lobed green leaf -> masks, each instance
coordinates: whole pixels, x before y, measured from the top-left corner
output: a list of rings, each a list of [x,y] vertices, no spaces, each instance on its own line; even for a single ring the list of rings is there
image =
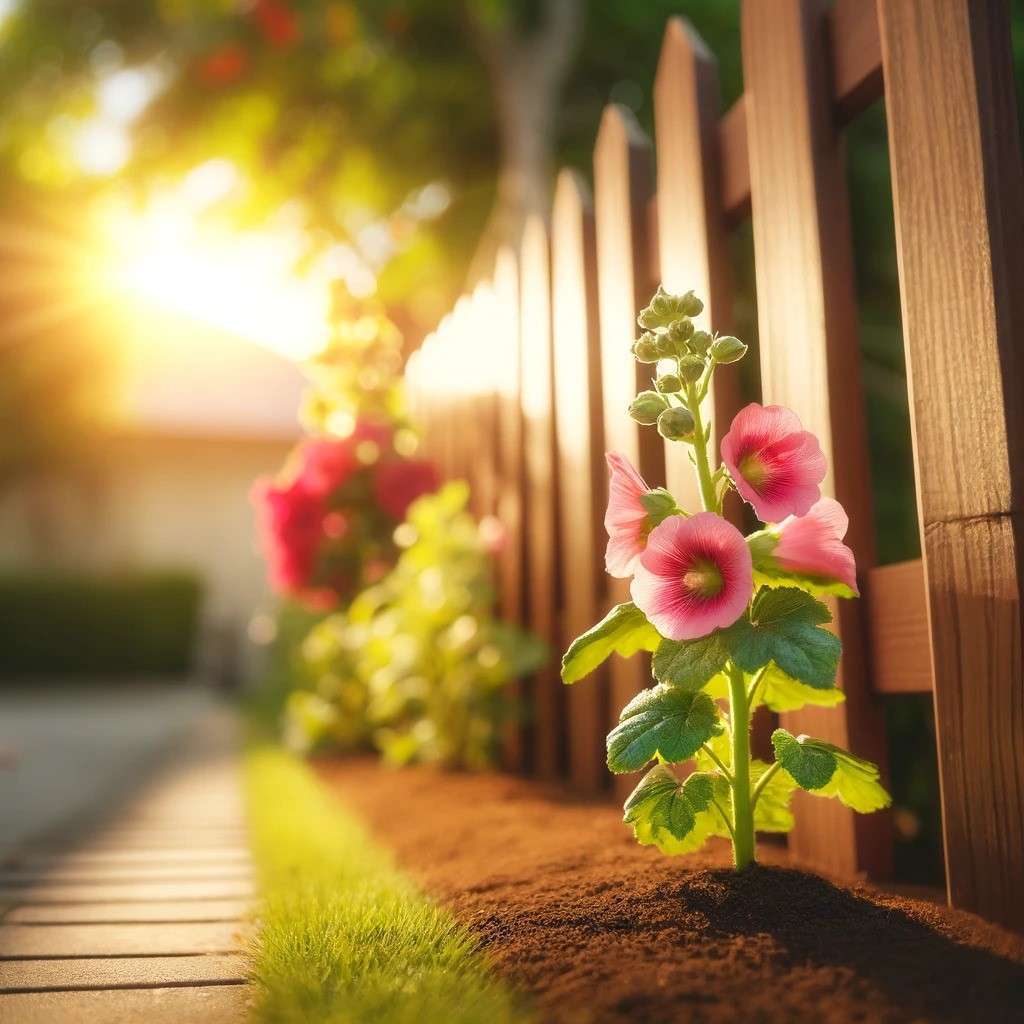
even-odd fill
[[[636,839],[640,844],[657,846],[663,853],[672,854],[691,852],[699,848],[713,835],[727,836],[728,829],[714,802],[716,798],[721,805],[727,786],[723,778],[702,772],[692,773],[682,785],[668,765],[657,765],[646,774],[624,805],[624,821],[632,826]]]
[[[862,813],[869,813],[891,805],[891,798],[880,782],[880,772],[876,765],[827,742],[804,735],[794,737],[784,729],[778,729],[773,733],[772,740],[777,760],[798,786],[815,795],[838,798],[845,806]]]
[[[612,773],[626,773],[638,770],[656,757],[668,763],[677,763],[692,757],[706,741],[722,732],[717,706],[708,695],[660,685],[640,692],[622,711],[619,725],[607,736],[607,764]]]
[[[654,651],[661,641],[661,637],[639,609],[631,602],[626,602],[611,609],[604,619],[574,641],[563,656],[561,668],[561,676],[564,683],[571,684],[588,675],[614,653],[628,658],[641,650]]]
[[[723,670],[730,656],[729,630],[717,630],[706,636],[692,641],[676,641],[665,639],[660,642],[653,659],[653,673],[660,683],[690,690],[698,690]]]

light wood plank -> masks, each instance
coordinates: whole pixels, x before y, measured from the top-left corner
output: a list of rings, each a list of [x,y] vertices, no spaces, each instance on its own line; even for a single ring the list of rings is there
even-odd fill
[[[1024,195],[1006,5],[998,0],[880,0],[880,13],[902,302],[930,626],[949,900],[1016,927],[1024,927],[1024,696],[1022,581],[1024,574],[1024,234]]]
[[[563,726],[564,696],[554,657],[560,638],[557,623],[558,573],[556,461],[551,313],[551,270],[548,232],[540,217],[530,217],[525,225],[521,248],[522,383],[521,398],[527,510],[525,515],[527,621],[533,633],[547,644],[553,657],[532,677],[532,765],[534,774],[547,779],[558,777],[564,762]]]
[[[863,572],[873,563],[872,511],[859,357],[849,216],[841,144],[833,119],[826,59],[826,5],[818,0],[781,0],[744,5],[742,31],[763,389],[764,401],[791,406],[820,440],[831,470],[822,488],[838,498],[851,516],[850,542]],[[847,701],[836,709],[805,709],[782,716],[787,729],[813,734],[885,765],[884,721],[868,686],[865,633],[860,602],[833,602],[837,629],[845,645],[840,674]],[[797,794],[797,826],[790,838],[791,853],[798,859],[839,875],[886,874],[891,864],[891,835],[887,814],[857,815],[837,802]]]
[[[638,390],[649,385],[650,370],[635,363],[630,347],[637,335],[636,316],[655,289],[649,265],[648,204],[653,191],[650,143],[629,110],[613,104],[605,109],[594,152],[595,213],[605,433],[606,447],[629,458],[652,488],[664,483],[664,448],[655,429],[639,427],[628,415],[628,406]],[[610,725],[614,724],[622,707],[649,682],[649,658],[638,654],[631,659],[611,659]],[[608,591],[611,602],[628,600],[628,581],[612,580]],[[616,794],[625,796],[635,784],[635,776],[618,776],[615,783]]]
[[[874,568],[869,571],[864,597],[869,623],[871,658],[871,686],[876,693],[891,694],[932,692],[933,686],[927,613],[927,603],[922,561],[915,560]]]
[[[604,568],[604,443],[600,339],[598,328],[596,261],[593,209],[587,187],[577,173],[564,169],[557,180],[552,221],[552,283],[555,380],[559,396],[556,408],[558,451],[558,483],[562,513],[559,518],[562,565],[563,648],[603,616]],[[570,687],[568,695],[568,745],[570,778],[576,789],[595,794],[607,786],[604,737],[608,716],[608,675],[605,667]]]

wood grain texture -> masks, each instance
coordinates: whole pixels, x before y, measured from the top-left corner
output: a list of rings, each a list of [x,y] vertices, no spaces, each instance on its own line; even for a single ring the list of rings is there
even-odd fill
[[[554,778],[561,774],[565,762],[562,735],[564,716],[564,695],[555,658],[560,641],[558,618],[559,573],[557,533],[556,443],[554,410],[550,254],[547,228],[539,217],[531,217],[525,225],[521,247],[521,404],[523,419],[523,444],[526,475],[526,510],[525,521],[526,577],[525,582],[527,622],[533,633],[548,645],[552,658],[532,678],[532,772],[542,778]]]
[[[871,656],[871,685],[874,692],[884,694],[933,692],[933,684],[923,564],[919,559],[870,569],[867,576],[863,597],[867,614]]]
[[[636,392],[650,383],[650,370],[636,363],[630,348],[637,335],[636,317],[654,290],[649,264],[648,204],[653,191],[651,145],[629,110],[613,104],[605,109],[597,138],[594,155],[595,213],[605,436],[606,447],[629,458],[652,488],[664,484],[664,450],[659,436],[653,428],[642,428],[628,416],[628,407]],[[649,659],[641,654],[628,659],[611,658],[610,725],[617,722],[619,710],[649,681]],[[628,581],[612,580],[609,589],[609,603],[628,600]],[[635,783],[635,776],[617,776],[615,782],[615,793],[625,796]]]
[[[1022,593],[1024,515],[1024,198],[1006,4],[997,0],[879,0],[902,302],[930,627],[949,900],[1019,928],[1024,927],[1024,689]]]
[[[836,496],[851,515],[848,540],[863,571],[873,563],[872,510],[860,371],[849,216],[841,144],[832,116],[826,38],[826,6],[818,0],[779,0],[743,6],[742,35],[763,389],[764,400],[793,407],[807,428],[817,435],[831,467],[822,489]],[[845,645],[840,676],[848,701],[835,709],[806,709],[782,716],[787,729],[818,736],[884,765],[886,752],[883,718],[868,686],[865,631],[859,602],[833,602],[837,629]],[[798,859],[839,875],[885,874],[890,866],[891,838],[887,815],[857,816],[840,803],[808,797],[797,801],[797,827],[790,837],[791,852]]]
[[[604,561],[604,439],[600,339],[598,327],[597,280],[594,220],[589,191],[579,174],[564,169],[557,179],[552,220],[552,294],[555,382],[559,397],[556,406],[562,583],[563,635],[560,651],[605,614],[602,598],[605,588]],[[608,717],[608,671],[605,667],[567,689],[567,735],[570,779],[575,789],[596,794],[608,786],[604,738]]]
[[[729,334],[733,331],[732,289],[726,224],[722,215],[718,153],[718,123],[720,100],[716,62],[691,25],[681,18],[672,18],[667,25],[654,88],[656,135],[658,233],[661,281],[670,292],[680,293],[692,289],[704,300],[704,311],[696,320],[699,328]],[[719,367],[706,406],[706,415],[712,424],[712,452],[718,452],[720,442],[740,404],[738,365]],[[686,510],[697,511],[702,507],[699,488],[690,458],[690,446],[676,442],[665,442],[666,485]]]
[[[502,249],[497,255],[493,280],[496,309],[495,329],[498,339],[499,472],[498,491],[498,517],[504,529],[504,541],[498,559],[499,607],[501,617],[507,621],[521,624],[525,622],[524,591],[523,503],[525,473],[523,463],[522,438],[523,433],[520,399],[520,300],[518,259],[510,249]],[[510,770],[520,770],[525,766],[526,750],[524,732],[519,722],[513,722],[506,728],[503,744],[503,765]],[[525,689],[518,683],[511,686],[511,695],[522,702]]]
[[[846,125],[883,95],[879,34],[875,0],[838,0],[826,13],[828,51],[831,57],[828,65],[826,89],[831,97],[838,126]],[[722,118],[719,128],[722,203],[724,218],[731,226],[743,222],[750,214],[750,184],[746,126],[747,104],[742,95]],[[766,16],[771,16],[772,3],[765,0]]]

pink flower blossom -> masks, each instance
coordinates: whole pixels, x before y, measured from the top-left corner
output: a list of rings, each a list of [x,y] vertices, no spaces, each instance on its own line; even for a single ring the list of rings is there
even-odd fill
[[[738,413],[721,443],[722,457],[741,496],[751,505],[762,522],[779,522],[788,515],[803,516],[820,497],[819,486],[827,471],[826,460],[814,435],[804,430],[796,414],[785,407],[752,403]]]
[[[751,553],[742,534],[722,517],[710,512],[703,512],[690,517],[670,516],[650,532],[646,548],[637,561],[631,592],[634,601],[662,636],[672,640],[691,640],[732,624],[742,615],[752,596],[753,588]]]
[[[613,577],[627,578],[633,573],[636,560],[644,550],[646,542],[648,513],[641,498],[651,490],[626,457],[616,452],[608,452],[605,457],[610,471],[609,488],[609,497],[604,523],[609,536],[605,559],[606,571]]]
[[[279,592],[294,594],[300,592],[310,583],[323,533],[323,523],[326,510],[320,495],[309,488],[300,477],[285,485],[279,486],[268,480],[258,481],[253,489],[252,498],[259,511],[261,541],[268,563],[272,583]]]
[[[852,550],[842,542],[848,528],[848,517],[840,503],[832,498],[824,497],[817,501],[804,517],[790,516],[778,525],[778,541],[771,555],[780,568],[789,572],[837,581],[848,586],[854,595],[858,594],[855,560]]]
[[[439,482],[437,470],[431,462],[420,460],[396,460],[382,463],[377,470],[374,481],[374,490],[376,499],[381,508],[396,520],[404,521],[409,505],[416,499],[437,489]]]

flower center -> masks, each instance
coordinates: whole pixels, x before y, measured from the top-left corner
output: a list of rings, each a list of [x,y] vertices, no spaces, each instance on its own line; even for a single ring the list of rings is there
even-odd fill
[[[741,459],[738,466],[740,473],[749,484],[756,489],[765,483],[770,474],[770,468],[758,452],[751,452]]]
[[[715,596],[723,589],[724,581],[721,572],[716,564],[708,560],[701,560],[695,561],[683,575],[682,580],[684,586],[691,592],[703,598],[710,598]]]

